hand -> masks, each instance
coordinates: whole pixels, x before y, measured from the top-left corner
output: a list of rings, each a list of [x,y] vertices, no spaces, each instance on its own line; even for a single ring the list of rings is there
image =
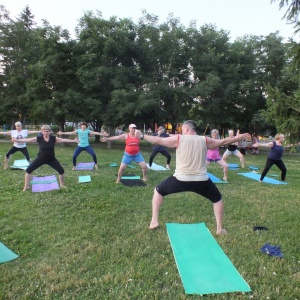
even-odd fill
[[[100,141],[102,142],[106,142],[107,140],[107,138],[105,137],[103,138],[101,138]]]
[[[135,136],[140,139],[143,138],[143,135],[141,131],[139,130],[135,130]]]

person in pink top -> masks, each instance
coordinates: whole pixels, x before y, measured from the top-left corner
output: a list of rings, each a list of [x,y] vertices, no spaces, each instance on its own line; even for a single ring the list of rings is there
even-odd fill
[[[140,137],[135,136],[135,132],[137,128],[135,124],[130,124],[129,127],[129,133],[125,133],[117,136],[109,137],[105,137],[101,139],[101,142],[104,142],[114,140],[125,140],[125,144],[126,144],[124,153],[120,167],[118,173],[118,175],[116,183],[119,183],[121,179],[122,175],[127,167],[127,165],[134,161],[140,165],[142,169],[143,177],[143,181],[147,182],[147,166],[145,160],[141,154],[139,145],[140,141]]]
[[[215,162],[222,166],[224,174],[223,179],[225,181],[227,181],[228,169],[228,165],[221,157],[219,152],[219,148],[218,147],[214,149],[209,149],[207,150],[206,161],[206,165],[210,164],[211,162]],[[219,139],[219,132],[217,129],[213,129],[211,132],[211,137],[214,139]]]

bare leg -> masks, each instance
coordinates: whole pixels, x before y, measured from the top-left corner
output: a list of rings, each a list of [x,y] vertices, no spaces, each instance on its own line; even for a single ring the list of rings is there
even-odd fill
[[[239,151],[236,156],[238,156],[240,160],[242,168],[244,168],[244,157]]]
[[[154,229],[158,227],[159,225],[158,218],[160,207],[163,201],[163,197],[154,189],[154,192],[152,200],[152,218],[149,227],[149,229]]]
[[[118,173],[118,175],[116,183],[119,183],[123,174],[123,173],[127,167],[127,164],[121,163]]]
[[[64,178],[65,174],[61,174],[63,175],[59,175],[60,187],[61,188],[66,188],[65,184],[64,183]]]
[[[143,181],[145,181],[146,183],[147,179],[147,166],[145,162],[140,162],[139,165],[141,166],[143,175]]]
[[[4,170],[7,170],[9,163],[9,158],[6,158],[5,156],[4,161]]]
[[[214,213],[216,221],[217,227],[217,229],[216,234],[219,235],[226,234],[226,230],[222,228],[222,224],[224,211],[224,204],[222,198],[221,200],[215,203],[214,204],[213,209],[214,207]]]
[[[216,162],[223,167],[224,177],[223,175],[223,180],[226,181],[228,180],[228,164],[222,159]]]
[[[23,191],[27,191],[29,189],[29,185],[31,180],[31,174],[30,174],[26,172],[25,174],[25,178]]]

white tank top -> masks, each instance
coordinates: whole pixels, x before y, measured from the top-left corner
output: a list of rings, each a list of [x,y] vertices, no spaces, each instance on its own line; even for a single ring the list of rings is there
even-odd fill
[[[206,155],[207,153],[206,138],[202,136],[194,135],[179,135],[179,141],[178,146],[176,150],[176,167],[174,175],[178,180],[183,181],[204,181],[208,180],[207,170],[206,165]]]

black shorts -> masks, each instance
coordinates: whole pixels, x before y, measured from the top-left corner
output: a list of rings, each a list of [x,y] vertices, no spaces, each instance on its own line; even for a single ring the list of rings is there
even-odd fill
[[[219,202],[222,198],[222,196],[215,184],[209,179],[206,181],[182,181],[178,180],[175,176],[171,176],[166,179],[156,186],[156,190],[160,195],[164,196],[175,193],[184,192],[193,192],[198,194],[208,199],[214,203]]]

